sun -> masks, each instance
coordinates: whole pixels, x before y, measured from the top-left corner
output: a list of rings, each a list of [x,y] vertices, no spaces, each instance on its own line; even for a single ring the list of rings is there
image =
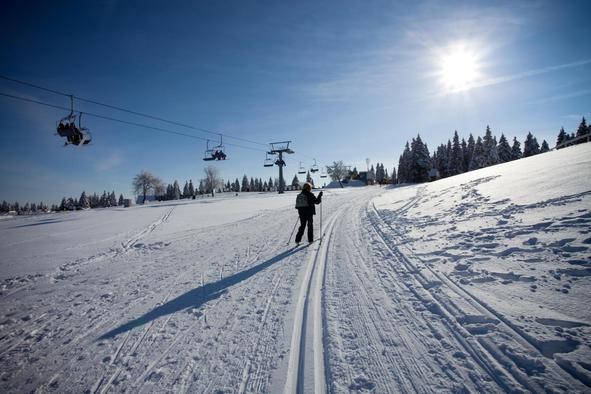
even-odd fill
[[[476,54],[464,46],[458,45],[447,49],[440,57],[440,71],[439,73],[442,83],[448,91],[454,92],[468,90],[477,80],[480,74],[479,72],[480,68]]]

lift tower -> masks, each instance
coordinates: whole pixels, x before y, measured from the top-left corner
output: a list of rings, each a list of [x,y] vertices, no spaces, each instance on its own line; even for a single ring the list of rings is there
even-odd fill
[[[283,168],[285,165],[283,158],[283,153],[291,154],[296,153],[288,147],[291,141],[284,141],[278,142],[270,143],[271,149],[268,154],[274,155],[278,155],[278,158],[275,163],[279,168],[279,180],[278,193],[280,194],[284,193],[285,186],[285,182],[283,176]]]

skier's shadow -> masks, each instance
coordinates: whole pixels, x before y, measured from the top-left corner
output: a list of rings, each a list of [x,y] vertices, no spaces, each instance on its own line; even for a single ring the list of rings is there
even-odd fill
[[[226,289],[251,277],[272,265],[296,253],[306,246],[292,248],[244,271],[239,272],[215,282],[210,283],[193,289],[175,298],[139,317],[108,332],[99,337],[98,340],[109,339],[159,318],[189,308],[198,308],[207,302],[217,298],[226,292]]]

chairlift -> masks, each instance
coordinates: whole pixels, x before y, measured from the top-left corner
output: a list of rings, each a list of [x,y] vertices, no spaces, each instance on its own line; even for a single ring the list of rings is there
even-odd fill
[[[264,167],[273,167],[274,165],[273,159],[269,157],[268,153],[267,152],[266,155],[264,163]]]
[[[298,170],[298,174],[306,174],[307,171],[306,170],[302,165],[302,162],[300,161],[299,169]]]
[[[81,112],[79,113],[78,122],[78,129],[79,135],[77,136],[81,138],[75,138],[75,139],[72,143],[75,145],[88,145],[92,140],[92,135],[89,130],[88,128],[82,126],[81,121],[83,113]]]
[[[69,144],[71,139],[77,134],[76,121],[76,114],[74,113],[73,96],[70,96],[71,109],[69,114],[61,119],[56,125],[56,129],[57,133],[60,137],[64,137],[68,139],[67,145]]]
[[[224,151],[225,151],[223,144],[222,136],[220,133],[220,144],[211,148],[209,146],[209,140],[206,141],[206,149],[203,160],[206,161],[221,160],[225,160],[227,156]]]
[[[314,159],[314,164],[311,166],[310,171],[310,172],[315,173],[319,171],[319,168],[317,164],[316,163],[316,159]]]

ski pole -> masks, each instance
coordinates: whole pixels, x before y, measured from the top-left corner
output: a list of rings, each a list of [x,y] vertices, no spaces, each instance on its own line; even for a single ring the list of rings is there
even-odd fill
[[[322,219],[322,203],[320,203],[320,222],[320,244],[322,243],[323,237]]]
[[[291,240],[292,237],[298,222],[299,218],[298,216],[296,219],[296,221],[293,228],[287,243],[286,245],[288,246],[290,244]]]

